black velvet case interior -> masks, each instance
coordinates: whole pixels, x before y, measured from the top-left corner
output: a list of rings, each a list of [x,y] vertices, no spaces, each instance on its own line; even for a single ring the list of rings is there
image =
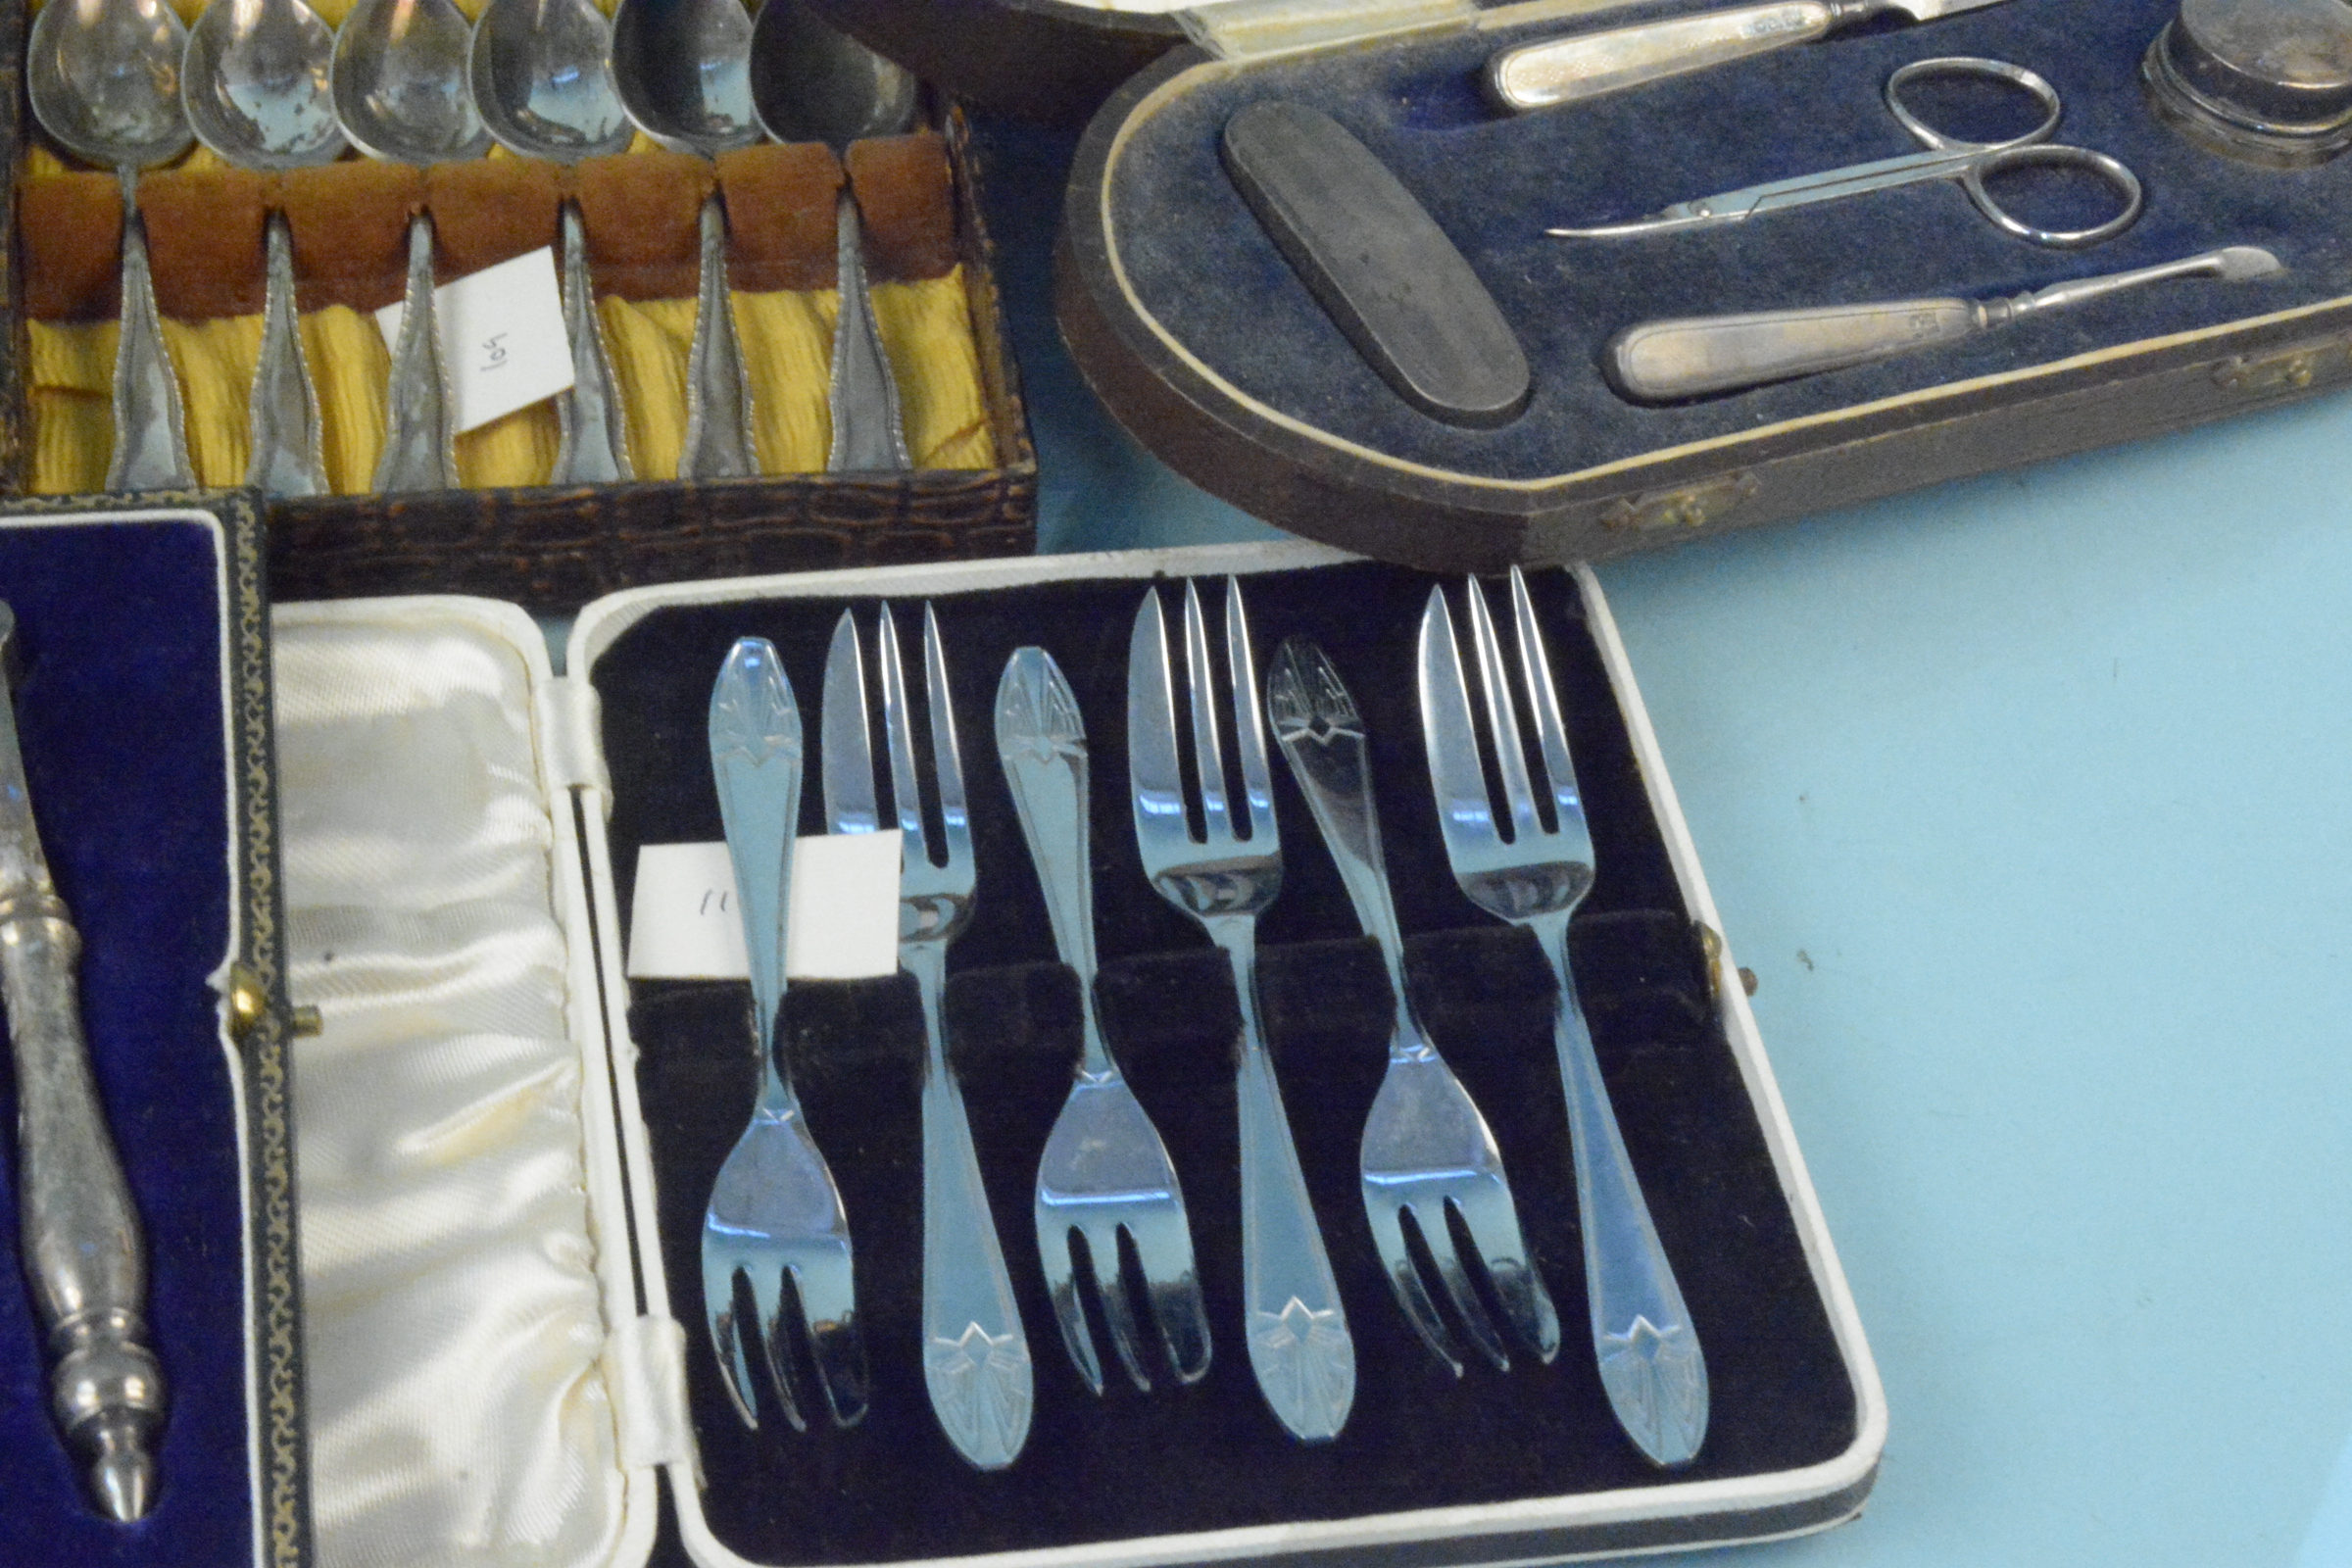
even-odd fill
[[[1138,306],[1242,393],[1348,443],[1481,478],[1529,479],[1567,473],[1886,397],[2352,295],[2352,157],[2297,172],[2256,169],[2198,150],[2157,122],[2136,81],[2141,53],[2177,8],[2176,0],[2010,0],[1981,11],[1910,27],[1882,24],[1575,107],[1511,118],[1485,103],[1476,74],[1491,51],[1564,29],[1551,26],[1412,38],[1186,74],[1131,114],[1107,179],[1118,261]],[[1459,429],[1414,411],[1357,357],[1250,213],[1219,160],[1223,125],[1245,104],[1287,98],[1332,115],[1392,169],[1467,257],[1517,332],[1535,371],[1534,399],[1521,416],[1494,430]],[[2116,156],[2145,184],[2145,213],[2117,238],[2082,251],[2046,249],[1994,228],[1954,182],[1921,184],[1705,229],[1633,239],[1552,239],[1544,228],[1631,220],[1679,201],[1920,150],[1881,101],[1887,75],[1909,61],[1955,55],[1988,56],[2036,70],[2064,98],[2055,139]],[[2230,243],[2270,247],[2288,270],[2249,283],[2180,282],[2132,291],[1953,344],[1752,391],[1657,408],[1626,402],[1600,378],[1600,355],[1610,336],[1641,319],[1927,296],[1989,297],[2158,263]],[[2046,227],[2086,227],[2117,209],[2087,175],[2020,171],[1995,184],[2024,219]],[[2035,122],[2017,92],[1931,90],[1920,82],[1912,103],[1944,105],[1943,129],[1981,139],[2021,134]],[[1592,27],[1695,8],[1677,5],[1613,14]]]
[[[771,1405],[755,1435],[730,1410],[705,1329],[698,1268],[703,1207],[755,1096],[745,986],[638,982],[629,1013],[660,1190],[662,1259],[687,1339],[693,1418],[709,1487],[702,1506],[722,1543],[756,1562],[802,1563],[927,1558],[1779,1472],[1835,1458],[1855,1439],[1857,1398],[1716,1010],[1704,958],[1571,578],[1554,571],[1534,578],[1598,850],[1598,879],[1572,939],[1579,983],[1629,1145],[1705,1346],[1715,1403],[1704,1450],[1687,1470],[1656,1472],[1616,1429],[1594,1367],[1584,1302],[1578,1219],[1551,1032],[1552,982],[1531,937],[1483,915],[1456,891],[1439,842],[1414,700],[1413,636],[1434,577],[1354,564],[1246,578],[1260,668],[1283,637],[1302,633],[1326,647],[1365,713],[1415,1007],[1495,1130],[1536,1259],[1559,1305],[1565,1347],[1554,1362],[1450,1375],[1413,1335],[1380,1271],[1359,1197],[1356,1145],[1385,1062],[1390,988],[1283,760],[1274,763],[1286,880],[1260,926],[1264,1024],[1359,1356],[1356,1404],[1340,1438],[1313,1447],[1292,1441],[1261,1402],[1243,1345],[1233,1054],[1238,1016],[1224,957],[1145,881],[1134,842],[1124,763],[1126,647],[1142,582],[1079,579],[936,600],[949,653],[978,867],[976,917],[950,953],[949,1036],[1036,1368],[1035,1421],[1026,1450],[1005,1472],[981,1475],[955,1455],[927,1408],[919,1348],[919,1018],[910,978],[793,987],[781,1033],[808,1119],[844,1192],[874,1390],[859,1427],[793,1434]],[[1040,1273],[1030,1214],[1035,1164],[1076,1063],[1079,999],[1073,974],[1060,966],[993,742],[993,692],[1009,653],[1026,642],[1046,645],[1072,682],[1088,726],[1102,1027],[1179,1167],[1214,1337],[1214,1363],[1201,1383],[1139,1394],[1117,1372],[1103,1396],[1089,1394],[1063,1353]],[[799,696],[810,754],[802,831],[821,831],[816,699],[829,633],[846,604],[871,634],[872,599],[796,598],[658,611],[623,634],[594,665],[614,798],[610,827],[624,910],[638,845],[721,837],[704,732],[710,679],[735,637],[771,638]]]
[[[204,523],[182,519],[0,526],[0,592],[16,614],[21,657],[15,706],[29,789],[49,865],[82,938],[80,1006],[99,1093],[144,1227],[149,1258],[149,1324],[171,1400],[156,1451],[160,1489],[150,1514],[132,1525],[103,1520],[86,1499],[81,1463],[68,1451],[49,1415],[49,1355],[19,1266],[14,1075],[0,1078],[0,1250],[10,1258],[0,1301],[0,1564],[236,1564],[254,1560],[254,1510],[248,1408],[245,1226],[236,1101],[210,977],[232,943],[229,770],[221,665],[223,565],[220,536]]]

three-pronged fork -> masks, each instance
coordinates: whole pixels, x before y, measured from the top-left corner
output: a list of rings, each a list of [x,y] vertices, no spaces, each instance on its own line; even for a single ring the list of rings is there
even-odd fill
[[[1243,1020],[1237,1073],[1245,1295],[1249,1316],[1248,1351],[1261,1391],[1288,1430],[1304,1441],[1337,1435],[1351,1408],[1355,1380],[1353,1345],[1308,1196],[1258,1020],[1254,954],[1255,920],[1280,890],[1281,858],[1253,668],[1239,582],[1227,578],[1225,622],[1235,741],[1243,790],[1229,801],[1207,639],[1196,586],[1185,586],[1185,647],[1190,724],[1204,832],[1197,841],[1189,827],[1164,623],[1156,589],[1148,590],[1135,620],[1129,656],[1129,767],[1137,841],[1147,874],[1159,894],[1197,920],[1231,961]]]
[[[1429,765],[1450,865],[1462,889],[1481,908],[1536,933],[1559,985],[1555,1043],[1569,1114],[1592,1333],[1603,1382],[1620,1424],[1654,1463],[1671,1466],[1692,1458],[1703,1438],[1708,1412],[1707,1381],[1700,1347],[1631,1165],[1580,1006],[1564,945],[1570,918],[1593,882],[1593,854],[1544,643],[1523,578],[1515,566],[1509,574],[1521,676],[1540,755],[1525,757],[1509,677],[1481,586],[1470,578],[1466,596],[1489,728],[1510,826],[1507,839],[1495,819],[1445,590],[1433,588],[1420,632],[1420,692]],[[1539,814],[1539,798],[1548,801],[1554,823],[1547,828]],[[1543,777],[1531,783],[1530,760]]]
[[[1082,1001],[1082,1046],[1075,1083],[1047,1142],[1038,1171],[1034,1214],[1043,1267],[1067,1351],[1091,1389],[1100,1394],[1103,1379],[1076,1283],[1079,1268],[1090,1270],[1114,1348],[1138,1389],[1150,1390],[1135,1310],[1128,1298],[1121,1238],[1131,1246],[1158,1335],[1181,1383],[1196,1381],[1208,1370],[1210,1342],[1181,1190],[1161,1139],[1107,1051],[1099,1028],[1093,992],[1096,968],[1088,845],[1089,818],[1088,762],[1082,718],[1067,681],[1045,649],[1016,649],[999,685],[996,706],[996,741],[1023,833],[1036,867],[1059,956],[1078,976]]]
[[[923,636],[925,685],[941,829],[937,858],[925,824],[909,700],[892,612],[884,604],[878,619],[878,658],[893,807],[902,838],[899,962],[917,980],[927,1040],[921,1108],[923,1153],[922,1311],[925,1380],[935,1414],[954,1446],[978,1469],[1002,1469],[1018,1455],[1029,1432],[1033,1402],[1032,1362],[988,1201],[960,1091],[945,1054],[942,1002],[948,946],[969,921],[975,883],[974,858],[944,653],[935,614],[925,606]],[[821,761],[828,828],[833,833],[874,832],[881,826],[870,751],[863,666],[855,615],[845,610],[836,627],[824,676]]]
[[[772,646],[764,639],[742,639],[731,650],[713,686],[709,714],[709,743],[745,933],[761,1082],[752,1119],[714,1181],[703,1234],[703,1284],[710,1333],[726,1389],[746,1425],[759,1425],[746,1338],[756,1338],[790,1424],[807,1430],[792,1355],[782,1341],[782,1282],[790,1276],[827,1407],[835,1424],[847,1426],[861,1418],[866,1405],[866,1366],[856,1318],[850,1237],[838,1192],[777,1059],[775,1032],[784,990],[786,914],[802,780],[803,741],[797,703]],[[738,1278],[747,1286],[756,1310],[749,1333],[737,1306]]]
[[[1358,710],[1321,648],[1296,637],[1283,644],[1267,687],[1271,726],[1301,787],[1363,927],[1378,942],[1396,1003],[1386,1072],[1367,1121],[1361,1149],[1362,1193],[1374,1239],[1398,1302],[1431,1348],[1459,1375],[1463,1367],[1457,1341],[1441,1318],[1414,1257],[1415,1239],[1431,1263],[1464,1331],[1495,1366],[1508,1368],[1508,1353],[1458,1254],[1457,1225],[1483,1262],[1494,1297],[1516,1334],[1547,1362],[1559,1346],[1556,1312],[1527,1254],[1495,1141],[1469,1096],[1419,1030],[1403,981],[1400,934],[1386,878],[1371,786],[1368,747]]]

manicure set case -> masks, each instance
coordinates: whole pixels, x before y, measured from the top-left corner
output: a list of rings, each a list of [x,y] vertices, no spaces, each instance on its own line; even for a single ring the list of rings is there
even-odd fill
[[[1547,968],[1531,937],[1483,915],[1456,891],[1440,843],[1414,695],[1414,633],[1435,577],[1304,543],[899,566],[645,587],[595,601],[577,618],[558,676],[539,627],[513,605],[451,595],[280,605],[275,618],[290,995],[321,1018],[296,1063],[319,1557],[330,1563],[825,1565],[975,1562],[1035,1568],[1215,1562],[1502,1564],[1804,1533],[1856,1515],[1874,1480],[1886,1423],[1878,1377],[1697,861],[1594,578],[1580,569],[1532,577],[1597,850],[1597,883],[1572,928],[1574,965],[1627,1143],[1705,1350],[1713,1412],[1696,1460],[1660,1471],[1617,1429],[1592,1357]],[[1035,1417],[1024,1451],[995,1473],[966,1465],[930,1411],[920,1324],[922,1018],[911,977],[792,983],[777,1039],[846,1209],[871,1396],[862,1421],[837,1429],[805,1385],[808,1431],[793,1431],[762,1379],[755,1431],[731,1405],[705,1319],[700,1246],[713,1177],[750,1117],[759,1073],[743,981],[629,978],[639,851],[722,838],[707,729],[712,680],[736,638],[768,637],[798,697],[806,753],[801,831],[821,830],[819,676],[837,617],[853,609],[869,647],[887,602],[913,668],[925,602],[942,627],[978,871],[973,921],[948,952],[946,1033],[1034,1366]],[[1365,1218],[1356,1154],[1393,1018],[1389,984],[1296,786],[1275,760],[1284,884],[1258,927],[1265,1030],[1358,1358],[1353,1415],[1333,1442],[1297,1443],[1260,1397],[1243,1341],[1234,995],[1225,958],[1145,880],[1135,844],[1124,759],[1128,630],[1147,587],[1192,575],[1213,604],[1229,571],[1244,584],[1259,667],[1295,633],[1323,644],[1363,711],[1415,1012],[1493,1125],[1533,1255],[1559,1308],[1560,1353],[1453,1374],[1423,1345],[1394,1300]],[[1060,1345],[1030,1220],[1037,1161],[1079,1054],[1080,995],[1056,954],[994,742],[995,688],[1012,650],[1042,643],[1072,681],[1092,756],[1091,841],[1103,1035],[1171,1152],[1186,1201],[1213,1349],[1201,1380],[1087,1389]]]
[[[505,154],[426,170],[358,158],[272,174],[233,169],[203,148],[138,181],[159,302],[181,387],[197,481],[226,487],[246,482],[246,410],[265,293],[265,225],[271,211],[288,217],[305,345],[319,399],[329,496],[274,500],[269,509],[271,572],[280,599],[456,589],[563,613],[623,585],[753,572],[1022,553],[1034,545],[1036,473],[960,115],[941,100],[939,128],[854,143],[841,157],[820,144],[761,145],[710,161],[639,146],[571,168]],[[561,201],[582,208],[591,273],[628,417],[637,481],[550,487],[557,416],[545,401],[456,438],[459,490],[369,494],[390,361],[368,313],[402,298],[411,215],[431,213],[441,283],[554,243]],[[0,347],[0,494],[88,493],[105,487],[122,207],[114,173],[65,167],[28,119],[22,81],[29,0],[0,0],[0,155],[17,174],[0,225],[0,302],[10,327]],[[899,379],[915,469],[901,473],[825,473],[837,192],[846,182],[860,204],[877,317]],[[759,477],[690,481],[674,478],[684,420],[684,364],[697,284],[697,209],[714,184],[726,193],[731,220],[729,274],[752,390]]]
[[[818,0],[842,24],[983,99],[1015,91],[1003,62],[975,59],[964,81],[943,46],[947,29],[1054,27],[1084,84],[1055,78],[1034,107],[1070,110],[1108,90],[1075,156],[1058,253],[1057,317],[1082,374],[1137,438],[1193,482],[1286,529],[1384,559],[1449,570],[1596,558],[2141,437],[2352,382],[2352,157],[2287,171],[2219,157],[2168,127],[2142,90],[2142,56],[2179,8],[2177,0],[2016,0],[1918,24],[1892,16],[1808,43],[1572,106],[1514,116],[1489,106],[1478,74],[1498,47],[1716,8],[1722,3],[1327,6],[1299,0],[1248,0],[1176,14],[1108,13],[1063,0]],[[1226,125],[1244,107],[1274,101],[1320,111],[1354,135],[1417,199],[1490,292],[1533,369],[1525,411],[1488,429],[1453,425],[1412,407],[1359,356],[1237,191],[1220,149]],[[1950,55],[1987,57],[2037,71],[2064,105],[2053,139],[2120,159],[2145,186],[2145,212],[2121,235],[2080,251],[2045,248],[1996,229],[1954,182],[1917,184],[1712,228],[1636,238],[1553,238],[1544,229],[1621,221],[1713,193],[1919,151],[1881,98],[1897,67]],[[2284,270],[2257,280],[2154,285],[1889,359],[1743,391],[1650,407],[1618,395],[1600,368],[1611,336],[1641,320],[1931,297],[1989,299],[2230,245],[2268,247]],[[1999,176],[1996,191],[2041,227],[2087,227],[2117,208],[2085,179],[2041,170]],[[2031,116],[1959,104],[1945,129],[1986,140],[2030,129]],[[1151,61],[1112,88],[1133,54]]]
[[[145,1516],[127,1524],[105,1518],[89,1494],[87,1457],[72,1451],[51,1417],[51,1344],[27,1282],[17,1073],[0,1066],[0,1564],[301,1568],[312,1561],[289,1053],[294,1018],[286,999],[264,534],[256,510],[242,495],[159,496],[95,510],[12,503],[0,522],[0,594],[16,619],[10,685],[31,808],[55,886],[79,936],[78,1008],[99,1105],[144,1231],[146,1346],[161,1363],[166,1411],[147,1445],[156,1480]]]

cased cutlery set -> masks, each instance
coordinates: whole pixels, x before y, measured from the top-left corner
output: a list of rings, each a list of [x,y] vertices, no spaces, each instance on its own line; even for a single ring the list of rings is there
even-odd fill
[[[1145,588],[1127,646],[1126,769],[1136,846],[1152,888],[1201,927],[1229,961],[1239,1012],[1235,1059],[1244,1320],[1210,1322],[1177,1164],[1116,1060],[1096,1006],[1097,928],[1087,720],[1071,684],[1044,647],[1013,651],[994,696],[995,749],[1061,962],[1079,981],[1076,1078],[1034,1161],[1035,1252],[1014,1249],[1012,1266],[1039,1265],[1070,1367],[1098,1396],[1106,1387],[1102,1340],[1138,1392],[1200,1380],[1219,1337],[1238,1335],[1266,1405],[1297,1440],[1327,1441],[1343,1432],[1362,1380],[1396,1374],[1359,1359],[1260,1023],[1255,923],[1280,896],[1285,865],[1265,731],[1281,750],[1396,1000],[1387,1069],[1360,1134],[1360,1200],[1395,1304],[1445,1367],[1553,1360],[1562,1335],[1543,1267],[1524,1240],[1519,1208],[1487,1119],[1421,1026],[1382,841],[1367,728],[1339,669],[1313,641],[1283,641],[1261,696],[1240,580],[1223,582],[1221,661],[1195,581],[1183,583],[1181,653],[1172,648],[1161,589]],[[922,702],[911,699],[892,605],[872,619],[890,790],[881,804],[870,750],[868,657],[856,609],[840,613],[824,668],[818,764],[829,832],[903,831],[899,961],[915,978],[922,1017],[920,1346],[866,1344],[850,1234],[857,1228],[778,1059],[785,926],[806,749],[800,712],[775,649],[760,637],[737,641],[710,693],[710,748],[750,958],[760,1087],[752,1120],[718,1174],[703,1228],[702,1274],[710,1347],[736,1413],[753,1428],[770,1399],[793,1428],[855,1425],[868,1410],[868,1356],[919,1357],[934,1416],[960,1455],[982,1471],[1013,1464],[1032,1427],[1035,1369],[948,1043],[941,1001],[949,946],[990,898],[975,874],[970,812],[938,606],[922,607]],[[1418,665],[1424,752],[1446,862],[1471,903],[1533,933],[1558,985],[1554,1032],[1582,1219],[1592,1352],[1621,1430],[1654,1465],[1682,1465],[1699,1452],[1708,1424],[1708,1379],[1699,1341],[1610,1106],[1568,961],[1568,922],[1595,878],[1594,857],[1536,605],[1514,568],[1500,624],[1480,582],[1431,589],[1420,625]],[[912,1239],[862,1233],[860,1246],[901,1247]]]

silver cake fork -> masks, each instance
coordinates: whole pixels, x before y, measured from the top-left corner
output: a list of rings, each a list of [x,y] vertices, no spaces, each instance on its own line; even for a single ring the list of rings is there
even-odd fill
[[[1376,1245],[1399,1303],[1432,1349],[1459,1376],[1463,1365],[1458,1343],[1440,1315],[1413,1254],[1417,1240],[1466,1334],[1497,1368],[1508,1368],[1509,1356],[1461,1258],[1454,1232],[1457,1225],[1483,1263],[1494,1299],[1517,1336],[1548,1362],[1559,1347],[1556,1311],[1527,1253],[1494,1138],[1471,1099],[1420,1030],[1404,984],[1400,934],[1387,881],[1372,792],[1367,743],[1358,710],[1320,647],[1293,637],[1279,651],[1266,694],[1271,724],[1314,815],[1363,928],[1377,939],[1396,1002],[1387,1068],[1367,1120],[1361,1148],[1362,1194]]]
[[[746,1425],[758,1427],[747,1338],[756,1338],[791,1425],[807,1430],[792,1355],[780,1342],[783,1278],[791,1276],[823,1397],[836,1425],[852,1425],[865,1413],[866,1366],[856,1319],[850,1236],[837,1189],[777,1058],[776,1022],[783,996],[786,917],[802,778],[803,741],[798,709],[773,648],[765,639],[746,638],[734,644],[713,686],[709,718],[709,743],[745,934],[761,1079],[755,1113],[714,1182],[703,1234],[703,1283],[710,1332],[727,1391]],[[738,1276],[747,1284],[757,1310],[748,1332],[735,1304]]]
[[[1237,1074],[1244,1275],[1249,1353],[1260,1390],[1287,1429],[1304,1441],[1331,1439],[1345,1426],[1356,1384],[1353,1344],[1308,1196],[1258,1018],[1254,950],[1256,918],[1279,892],[1282,868],[1270,778],[1240,584],[1227,577],[1225,627],[1235,742],[1243,789],[1229,802],[1208,644],[1197,588],[1185,584],[1185,648],[1190,725],[1203,824],[1200,840],[1191,833],[1180,766],[1167,637],[1157,590],[1148,590],[1136,616],[1129,654],[1129,769],[1138,846],[1147,875],[1161,896],[1198,920],[1231,961],[1242,1023]]]
[[[1419,635],[1420,693],[1429,766],[1449,861],[1461,890],[1485,910],[1535,933],[1557,980],[1555,1045],[1569,1114],[1592,1334],[1604,1385],[1620,1424],[1653,1463],[1685,1463],[1697,1452],[1708,1421],[1708,1391],[1703,1356],[1670,1264],[1660,1245],[1610,1104],[1565,951],[1569,919],[1592,885],[1594,857],[1549,666],[1525,582],[1516,566],[1509,573],[1521,676],[1537,738],[1541,788],[1532,782],[1508,675],[1483,591],[1474,577],[1467,585],[1467,603],[1495,767],[1510,820],[1507,841],[1495,818],[1446,593],[1433,587]],[[1539,795],[1549,802],[1554,824],[1547,828],[1538,813]]]
[[[1077,1270],[1089,1270],[1115,1349],[1138,1389],[1151,1389],[1134,1308],[1128,1298],[1120,1239],[1132,1246],[1148,1306],[1179,1382],[1192,1383],[1208,1370],[1210,1342],[1181,1189],[1159,1135],[1108,1053],[1100,1031],[1093,993],[1096,968],[1089,850],[1088,760],[1082,719],[1067,681],[1045,649],[1028,646],[1012,654],[997,690],[996,728],[999,753],[1038,875],[1060,959],[1077,973],[1082,1001],[1082,1046],[1076,1080],[1040,1157],[1034,1212],[1041,1259],[1068,1354],[1093,1391],[1102,1392],[1102,1376],[1077,1288]]]
[[[899,958],[917,983],[927,1039],[921,1103],[923,1199],[922,1315],[925,1379],[934,1411],[951,1442],[974,1466],[988,1471],[1010,1464],[1027,1441],[1033,1406],[1032,1363],[985,1190],[960,1090],[946,1057],[942,1008],[947,948],[969,922],[975,884],[974,859],[943,647],[934,613],[924,607],[924,669],[941,828],[938,861],[925,826],[909,702],[894,619],[886,604],[878,618],[878,659],[893,808],[902,838]],[[832,833],[875,832],[882,824],[871,759],[863,662],[855,616],[846,610],[837,623],[824,673],[821,760],[827,822]]]

